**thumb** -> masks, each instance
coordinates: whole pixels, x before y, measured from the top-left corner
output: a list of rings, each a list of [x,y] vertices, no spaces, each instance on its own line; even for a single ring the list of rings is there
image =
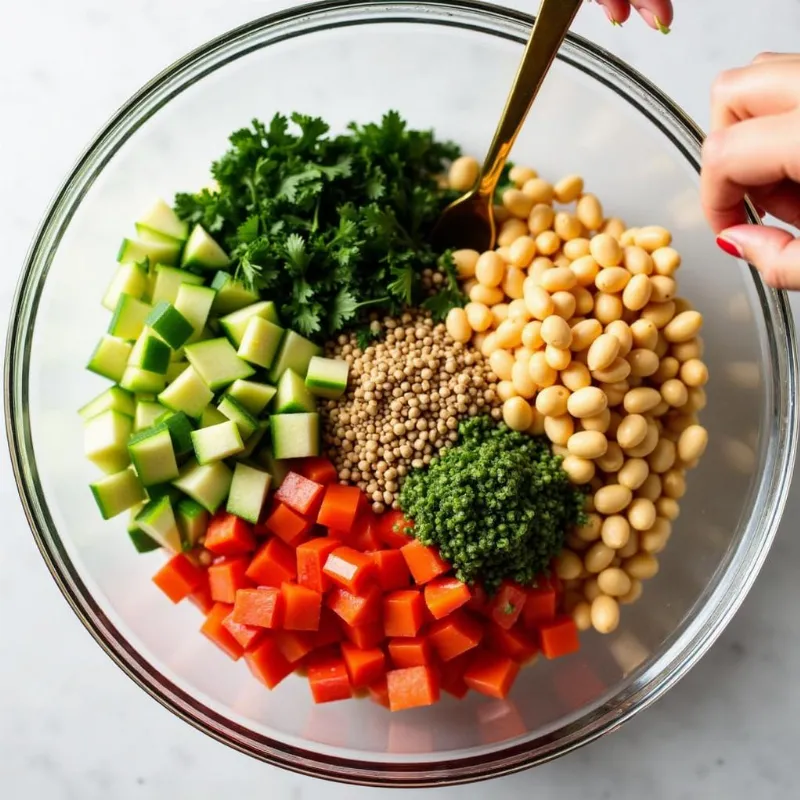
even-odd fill
[[[717,237],[717,245],[729,255],[747,260],[757,269],[767,284],[776,289],[800,289],[800,240],[784,229],[774,227],[751,225],[737,225],[724,230]]]

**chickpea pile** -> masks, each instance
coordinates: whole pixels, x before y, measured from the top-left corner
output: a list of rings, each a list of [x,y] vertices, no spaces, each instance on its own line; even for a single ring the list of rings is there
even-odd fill
[[[469,302],[464,309],[451,309],[445,323],[455,341],[471,344],[483,353],[497,377],[504,421],[514,430],[546,435],[563,459],[563,468],[573,482],[591,487],[587,498],[588,524],[568,534],[566,547],[557,560],[556,571],[565,584],[565,605],[581,630],[614,631],[619,624],[620,604],[634,603],[642,594],[642,582],[659,572],[658,555],[666,546],[686,488],[686,472],[695,466],[707,447],[708,435],[696,417],[706,404],[707,367],[702,361],[701,314],[677,294],[676,273],[682,261],[666,229],[656,226],[628,229],[620,219],[605,218],[599,198],[585,191],[581,176],[567,176],[553,186],[528,167],[514,167],[509,175],[516,188],[507,188],[496,211],[499,233],[495,251],[458,250],[453,256]],[[452,164],[450,183],[457,189],[478,169],[472,159],[462,158]]]

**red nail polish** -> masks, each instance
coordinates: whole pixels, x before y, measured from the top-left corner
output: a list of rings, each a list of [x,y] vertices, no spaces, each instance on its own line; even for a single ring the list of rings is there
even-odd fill
[[[739,258],[744,257],[738,246],[719,235],[716,239],[716,243],[721,250],[732,257]]]

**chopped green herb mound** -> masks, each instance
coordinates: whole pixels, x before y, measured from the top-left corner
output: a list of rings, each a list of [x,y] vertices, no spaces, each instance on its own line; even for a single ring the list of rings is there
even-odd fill
[[[259,121],[230,135],[230,150],[211,166],[219,190],[176,195],[176,212],[182,220],[200,224],[231,253],[233,274],[247,286],[280,301],[279,316],[287,327],[321,342],[343,329],[358,327],[372,310],[394,314],[407,306],[423,306],[440,319],[453,305],[464,305],[451,257],[433,252],[426,238],[443,208],[457,195],[440,187],[438,178],[460,151],[453,143],[436,141],[431,131],[410,130],[396,112],[388,112],[379,124],[350,124],[345,134],[332,136],[324,120],[295,113],[290,119],[277,114],[268,126]],[[422,270],[438,266],[447,278],[439,292],[431,298],[422,283]]]
[[[548,441],[512,431],[504,425],[497,426],[486,416],[464,421],[459,428],[459,442],[432,461],[428,468],[409,473],[401,490],[400,505],[407,517],[414,520],[414,534],[423,544],[436,546],[443,558],[452,564],[459,579],[468,583],[481,582],[491,592],[506,578],[528,586],[548,568],[553,557],[561,551],[568,528],[585,522],[583,491],[572,484],[561,467],[561,458],[554,455]]]

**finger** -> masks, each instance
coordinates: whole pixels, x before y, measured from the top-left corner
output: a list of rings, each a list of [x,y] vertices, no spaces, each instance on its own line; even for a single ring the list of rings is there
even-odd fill
[[[748,192],[748,196],[759,209],[795,227],[800,227],[800,185],[790,181],[784,181],[774,186],[753,189]]]
[[[787,231],[779,228],[750,225],[741,225],[720,232],[717,242],[723,251],[735,257],[743,258],[757,268],[767,284],[777,289],[800,289],[800,240],[796,239]]]
[[[712,112],[711,130],[714,131],[753,117],[780,114],[795,109],[800,102],[800,60],[764,60],[745,67],[725,71],[717,77],[712,88],[711,106]]]
[[[796,53],[783,53],[766,51],[759,54],[754,58],[752,63],[756,64],[763,63],[767,63],[771,61],[796,61],[800,60],[800,54]]]
[[[631,9],[629,0],[598,0],[599,4],[604,7],[606,14],[611,21],[621,24],[629,19]]]
[[[640,15],[649,26],[664,33],[668,33],[673,20],[673,6],[671,0],[631,0],[631,5],[638,11]]]
[[[703,147],[703,162],[701,176],[701,201],[710,225],[716,231],[745,222],[742,200],[749,189],[777,184],[786,179],[796,181],[800,175],[800,154],[796,153],[795,139],[798,122],[794,113],[780,116],[751,119],[712,133],[707,138]]]

